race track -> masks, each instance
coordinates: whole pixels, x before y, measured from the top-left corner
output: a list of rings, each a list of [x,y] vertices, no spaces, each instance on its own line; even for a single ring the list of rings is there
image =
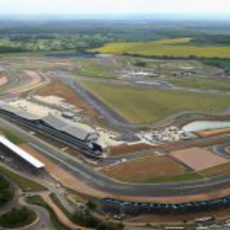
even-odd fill
[[[210,192],[215,191],[222,189],[226,189],[230,187],[230,179],[229,174],[219,176],[208,179],[203,180],[191,181],[181,183],[151,184],[138,184],[124,183],[112,180],[112,179],[107,177],[87,166],[83,164],[76,160],[66,154],[60,154],[60,150],[54,148],[32,135],[22,129],[7,121],[1,118],[0,117],[0,121],[3,127],[6,127],[13,131],[17,132],[20,136],[32,144],[33,147],[46,157],[52,160],[62,168],[69,172],[82,181],[88,185],[98,190],[107,192],[111,194],[123,195],[127,196],[150,197],[158,197],[181,196],[185,196],[190,195]]]

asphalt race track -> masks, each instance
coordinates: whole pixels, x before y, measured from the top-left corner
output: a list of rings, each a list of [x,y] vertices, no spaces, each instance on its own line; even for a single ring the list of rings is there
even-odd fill
[[[48,144],[13,124],[1,118],[0,119],[1,126],[6,127],[16,132],[23,138],[29,142],[34,144],[31,145],[38,150],[43,155],[57,163],[62,168],[73,174],[77,178],[84,182],[90,186],[102,191],[119,195],[133,196],[146,197],[181,196],[217,191],[221,189],[230,188],[230,179],[229,174],[219,176],[208,179],[199,180],[195,181],[190,181],[181,183],[151,184],[138,184],[124,183],[117,181],[111,179],[95,171],[91,168],[65,154],[60,154],[58,149],[52,147]]]
[[[213,148],[213,151],[219,155],[223,157],[228,159],[229,157],[230,159],[230,146],[219,145],[215,145]]]

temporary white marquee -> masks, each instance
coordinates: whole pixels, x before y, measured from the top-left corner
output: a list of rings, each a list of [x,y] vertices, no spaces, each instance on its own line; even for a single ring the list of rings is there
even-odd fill
[[[28,153],[17,146],[3,136],[0,135],[0,143],[9,149],[24,160],[26,161],[34,167],[38,169],[45,167],[45,165],[41,162],[29,154]]]
[[[194,132],[204,130],[209,130],[225,128],[230,128],[230,122],[228,121],[196,121],[189,123],[182,127],[182,130],[188,132]]]

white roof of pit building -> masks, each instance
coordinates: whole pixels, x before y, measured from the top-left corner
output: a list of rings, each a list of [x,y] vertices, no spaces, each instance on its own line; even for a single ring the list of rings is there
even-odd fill
[[[40,105],[29,101],[25,99],[19,99],[21,100],[12,101],[9,103],[8,104],[13,107],[16,108],[23,110],[37,117],[41,117],[40,118],[47,116],[50,113],[56,114],[61,113],[56,110],[48,107],[46,106]]]
[[[0,135],[0,143],[7,147],[8,148],[21,158],[26,161],[34,167],[38,169],[43,168],[46,166],[41,162],[23,150],[14,144],[4,137],[5,136]]]
[[[1,103],[3,104],[0,104],[0,109],[2,109],[9,112],[13,113],[23,118],[30,120],[38,120],[39,118],[40,117],[33,115],[35,114],[31,114],[27,112],[21,108],[17,108],[12,106],[5,103]]]
[[[60,116],[49,113],[49,114],[43,117],[32,114],[27,111],[26,111],[21,108],[17,108],[11,105],[6,104],[2,104],[0,107],[2,109],[10,112],[15,114],[20,117],[33,121],[37,120],[41,120],[45,122],[52,127],[58,130],[66,133],[82,140],[93,139],[97,136],[97,132],[94,129],[87,125],[79,122],[73,122],[63,118]]]
[[[87,125],[82,123],[69,121],[61,117],[53,115],[54,114],[49,114],[48,116],[41,119],[54,128],[67,133],[82,140],[84,140],[91,135],[96,135],[96,131]]]

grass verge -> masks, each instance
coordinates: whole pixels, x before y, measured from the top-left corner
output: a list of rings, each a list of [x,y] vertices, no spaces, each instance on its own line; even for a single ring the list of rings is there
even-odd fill
[[[215,79],[201,79],[197,78],[197,79],[176,79],[170,79],[169,82],[177,86],[181,87],[198,89],[205,90],[210,90],[208,89],[215,90],[226,91],[230,91],[230,85],[228,80],[219,80],[219,81]]]
[[[200,172],[200,174],[205,176],[207,177],[219,175],[224,174],[229,174],[230,172],[230,162],[228,162],[228,163],[216,166],[216,167],[209,168]]]
[[[56,195],[52,193],[50,196],[53,201],[60,209],[61,211],[62,209],[62,211],[65,215],[67,217],[70,219],[72,218],[72,214],[64,207]]]
[[[40,184],[28,179],[21,176],[10,170],[9,170],[2,166],[0,166],[0,172],[7,178],[13,181],[25,192],[30,192],[45,191],[46,189],[45,187]]]
[[[21,144],[25,142],[23,139],[19,137],[15,134],[7,129],[0,127],[0,132],[1,132],[12,142],[17,145]]]
[[[160,177],[156,177],[144,179],[136,181],[136,182],[141,183],[164,183],[179,182],[183,182],[188,181],[201,179],[202,177],[199,175],[195,173],[188,173],[186,174],[174,176]]]

